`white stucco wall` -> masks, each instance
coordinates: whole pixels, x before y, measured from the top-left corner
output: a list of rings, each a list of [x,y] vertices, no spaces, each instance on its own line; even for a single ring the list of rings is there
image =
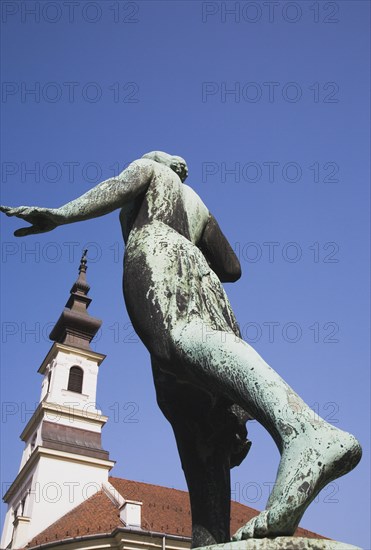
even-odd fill
[[[108,469],[92,465],[46,457],[41,457],[33,483],[31,496],[27,513],[31,518],[31,523],[29,529],[29,535],[30,539],[66,513],[91,496],[101,488],[103,482],[108,480]]]
[[[27,499],[24,514],[31,519],[28,528],[27,542],[55,521],[74,508],[101,489],[103,483],[108,481],[109,464],[102,465],[83,463],[76,460],[68,460],[64,457],[50,456],[41,456],[33,472],[32,483],[28,485],[24,484],[21,490],[11,501],[4,526],[3,536],[1,547],[5,549],[11,539],[13,528],[12,524],[14,517],[12,513],[12,508],[17,506],[29,488],[31,489]]]

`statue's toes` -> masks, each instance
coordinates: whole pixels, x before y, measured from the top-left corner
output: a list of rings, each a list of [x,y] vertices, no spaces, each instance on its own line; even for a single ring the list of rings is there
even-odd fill
[[[269,535],[269,528],[268,519],[269,511],[267,510],[263,510],[259,515],[254,518],[256,520],[254,526],[254,535],[253,533],[254,538],[261,538],[265,537]]]
[[[253,538],[261,538],[269,536],[268,516],[269,512],[268,510],[265,510],[257,516],[253,518],[245,525],[236,532],[232,538],[233,541],[238,541]]]
[[[233,541],[239,541],[251,538],[254,538],[254,529],[256,518],[257,517],[254,517],[246,524],[242,527],[233,535],[232,540]]]

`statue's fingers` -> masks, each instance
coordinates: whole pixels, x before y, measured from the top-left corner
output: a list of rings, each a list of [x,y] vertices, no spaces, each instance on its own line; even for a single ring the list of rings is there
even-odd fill
[[[19,207],[12,207],[2,206],[1,205],[0,210],[8,216],[16,216],[21,217],[26,216],[31,213],[32,213],[31,209],[28,207],[23,206]]]
[[[1,207],[0,205],[0,211],[4,213],[9,216],[13,215],[12,212],[14,209],[14,208],[2,205]]]

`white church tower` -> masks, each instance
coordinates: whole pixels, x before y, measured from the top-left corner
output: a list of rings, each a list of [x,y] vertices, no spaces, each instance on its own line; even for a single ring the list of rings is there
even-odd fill
[[[101,447],[101,431],[107,420],[96,407],[96,395],[98,370],[105,356],[90,349],[90,343],[101,326],[101,321],[89,315],[87,309],[91,301],[87,295],[90,288],[86,281],[86,250],[81,260],[78,279],[72,287],[66,306],[50,334],[50,339],[54,342],[38,371],[43,376],[40,403],[20,436],[25,445],[18,475],[3,497],[8,506],[1,542],[1,549],[22,548],[37,534],[99,490],[108,479],[108,474],[115,463],[109,459],[109,454]]]

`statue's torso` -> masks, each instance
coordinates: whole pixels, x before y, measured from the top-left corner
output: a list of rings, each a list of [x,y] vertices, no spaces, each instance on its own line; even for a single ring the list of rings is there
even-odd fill
[[[183,184],[175,172],[165,166],[156,163],[152,180],[144,194],[122,208],[120,218],[124,239],[127,243],[131,231],[137,232],[147,225],[159,222],[167,226],[196,245],[202,234],[204,228],[209,218],[209,211],[195,192],[189,187]]]

